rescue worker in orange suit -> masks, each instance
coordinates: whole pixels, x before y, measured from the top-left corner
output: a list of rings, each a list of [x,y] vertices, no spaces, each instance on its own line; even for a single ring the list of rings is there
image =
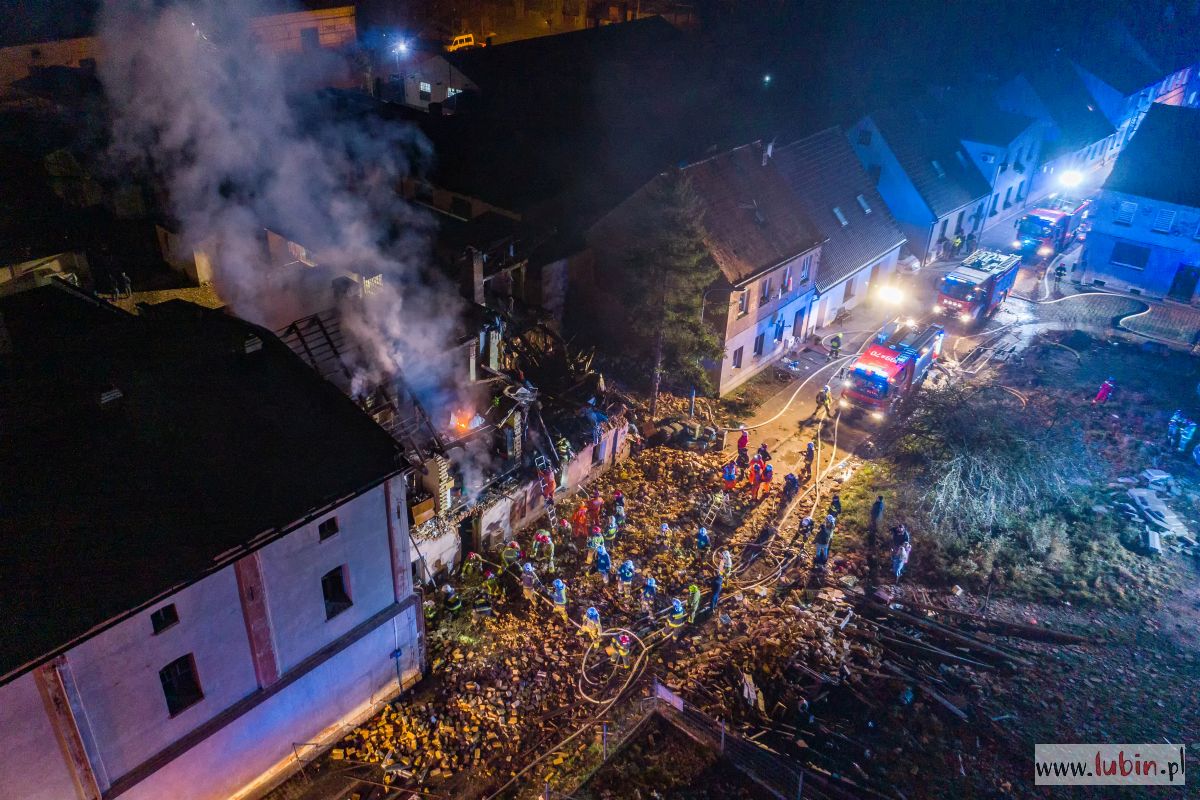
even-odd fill
[[[553,501],[556,488],[556,481],[553,471],[549,470],[545,470],[540,473],[543,487],[542,493],[544,500],[549,501]]]
[[[572,523],[573,535],[577,538],[584,538],[587,534],[589,526],[588,523],[588,511],[587,506],[583,503],[580,504],[572,516]]]
[[[723,467],[722,476],[725,491],[732,491],[735,487],[737,479],[737,468],[733,462],[729,462]]]
[[[762,500],[770,491],[773,478],[773,466],[767,463],[762,469],[761,479],[756,492],[756,499]]]
[[[751,463],[750,476],[750,489],[753,497],[757,499],[763,474],[763,465],[757,458]]]
[[[599,526],[604,507],[604,501],[600,494],[599,490],[593,490],[592,496],[588,504],[589,516],[589,521],[592,526]]]

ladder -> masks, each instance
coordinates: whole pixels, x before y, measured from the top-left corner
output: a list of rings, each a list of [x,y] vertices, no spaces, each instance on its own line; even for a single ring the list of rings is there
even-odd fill
[[[548,487],[545,476],[552,471],[549,463],[545,456],[539,450],[534,457],[535,468],[538,472],[539,482],[549,523],[549,528],[552,536],[557,534],[559,525],[553,496],[546,497]]]
[[[729,510],[725,507],[727,498],[724,491],[720,491],[715,493],[712,500],[705,511],[702,517],[702,526],[707,528],[712,526],[718,514],[724,509],[726,512],[725,516],[729,518]]]

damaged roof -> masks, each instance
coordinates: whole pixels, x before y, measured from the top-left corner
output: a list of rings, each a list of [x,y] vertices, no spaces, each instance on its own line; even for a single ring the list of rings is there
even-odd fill
[[[707,208],[704,220],[710,252],[728,281],[736,286],[755,276],[805,252],[820,244],[824,238],[817,226],[808,218],[802,205],[770,158],[766,158],[761,143],[751,143],[686,167],[680,172],[688,178]]]
[[[824,239],[816,280],[817,290],[824,292],[861,269],[870,265],[892,250],[901,246],[906,240],[869,176],[864,170],[841,129],[835,127],[789,145],[775,149],[773,160],[798,199],[807,216],[815,225]],[[846,221],[844,226],[836,215],[835,207]]]
[[[315,373],[267,331],[220,312],[173,300],[133,316],[57,280],[46,286],[0,299],[0,451],[0,580],[5,586],[0,605],[7,631],[0,639],[0,681],[8,680],[75,641],[228,563],[229,556],[248,552],[331,505],[363,492],[402,469],[395,442],[347,397]]]

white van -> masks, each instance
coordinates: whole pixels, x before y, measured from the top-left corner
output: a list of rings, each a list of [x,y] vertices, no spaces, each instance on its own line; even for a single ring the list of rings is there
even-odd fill
[[[464,49],[475,47],[475,40],[473,34],[462,34],[464,35],[455,36],[445,48],[447,52],[453,52]]]

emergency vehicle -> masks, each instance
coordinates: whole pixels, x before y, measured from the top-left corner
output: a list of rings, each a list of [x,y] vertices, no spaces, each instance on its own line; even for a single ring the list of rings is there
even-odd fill
[[[945,333],[943,327],[937,324],[919,325],[912,321],[896,320],[885,327],[849,369],[839,403],[847,410],[861,411],[874,420],[882,420],[894,413],[901,402],[917,390],[941,352]]]
[[[959,266],[944,277],[939,288],[938,300],[933,309],[935,313],[951,317],[968,326],[984,319],[1004,302],[1014,285],[1021,263],[1021,256],[980,249],[969,256]]]
[[[1047,207],[1034,208],[1016,221],[1017,234],[1011,246],[1027,261],[1047,260],[1062,252],[1082,234],[1091,209],[1091,200],[1078,200],[1067,198],[1058,198]]]

